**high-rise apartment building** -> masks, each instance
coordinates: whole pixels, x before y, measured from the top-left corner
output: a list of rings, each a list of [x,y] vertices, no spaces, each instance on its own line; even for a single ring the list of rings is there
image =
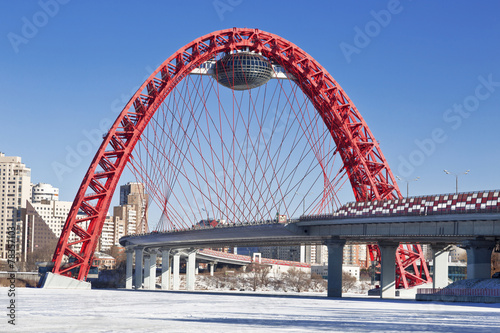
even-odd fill
[[[23,260],[26,261],[30,253],[34,255],[37,260],[45,259],[41,257],[37,257],[41,251],[45,254],[55,248],[57,240],[60,236],[73,202],[63,201],[59,201],[59,189],[49,184],[40,183],[31,185],[31,190],[32,194],[31,199],[27,204],[26,208],[23,212],[22,217],[24,221],[23,228],[24,241],[23,246]],[[74,246],[72,250],[77,250]],[[69,240],[75,240],[75,236],[74,238]]]
[[[50,251],[50,247],[55,247],[58,237],[55,232],[51,229],[42,216],[46,214],[46,211],[42,210],[38,206],[38,210],[34,207],[32,203],[28,201],[26,209],[23,209],[23,217],[24,221],[23,230],[23,246],[22,261],[28,261],[28,254],[35,254],[41,250],[46,251]],[[35,261],[40,261],[41,258],[34,256]]]
[[[130,183],[130,182],[125,185],[120,186],[120,206],[114,208],[114,215],[125,222],[125,234],[140,234],[148,231],[147,221],[148,215],[147,209],[148,209],[149,196],[145,191],[145,186],[141,183]]]
[[[9,231],[15,231],[15,252],[16,262],[22,258],[23,232],[22,209],[25,209],[27,201],[31,198],[31,170],[24,165],[21,161],[21,157],[11,156],[7,156],[3,153],[0,153],[0,253],[0,259],[7,259],[9,254],[12,253],[7,245],[12,244],[12,240],[9,241]]]
[[[40,183],[32,186],[33,190],[33,201],[28,203],[28,207],[24,216],[25,222],[25,226],[24,230],[26,242],[25,247],[27,250],[25,256],[27,259],[27,253],[35,252],[39,249],[44,249],[48,246],[55,247],[54,240],[59,238],[61,234],[71,208],[73,203],[68,201],[59,201],[58,198],[59,189],[49,184]],[[120,237],[124,235],[124,230],[123,221],[112,216],[107,216],[103,228],[96,251],[104,251],[109,250],[112,246],[117,244]],[[72,246],[72,250],[78,253],[82,245],[78,243]],[[79,239],[72,233],[69,240],[71,242]],[[87,228],[88,224],[83,227]]]
[[[36,253],[42,250],[45,254],[51,252],[61,234],[73,202],[59,201],[59,189],[45,183],[31,184],[31,170],[21,162],[21,157],[8,156],[0,152],[0,260],[11,258],[14,253],[16,261],[27,261],[30,254],[34,254],[36,260]],[[128,183],[120,188],[121,201],[126,202],[119,217],[110,216],[106,218],[97,250],[104,251],[119,243],[119,238],[127,234],[141,233],[147,230],[146,218],[148,197],[145,193],[143,184],[138,183]],[[72,247],[74,252],[79,252],[81,244],[77,244]],[[71,234],[69,242],[76,240],[76,236]]]
[[[370,264],[370,260],[368,256],[367,245],[365,244],[345,244],[343,251],[343,265],[355,266],[363,268],[367,268]],[[327,246],[323,245],[313,245],[313,249],[311,251],[311,264],[319,264],[323,265],[328,263],[328,251]]]
[[[366,244],[345,244],[343,251],[343,265],[354,266],[363,268],[367,268],[370,264],[370,260],[367,260],[368,253]]]
[[[52,185],[44,183],[39,183],[37,184],[32,184],[32,196],[31,201],[34,203],[38,203],[42,201],[43,200],[50,200],[55,201],[59,200],[59,189],[52,186]]]
[[[53,239],[58,239],[61,234],[70,210],[72,206],[72,202],[66,201],[59,201],[59,189],[49,184],[40,183],[32,186],[32,202],[28,204],[28,208],[25,215],[25,236],[27,253],[49,246],[55,246]],[[105,251],[111,249],[112,246],[119,244],[119,238],[125,235],[125,227],[124,222],[120,217],[107,216],[105,220],[96,251]],[[134,232],[136,227],[135,218],[136,213],[134,209],[137,209],[135,205],[125,205],[130,211],[125,213],[133,223],[130,224]],[[81,242],[72,246],[72,250],[78,253],[81,248]],[[75,234],[71,234],[69,241],[74,241],[78,239]]]
[[[282,260],[297,261],[297,262],[301,261],[301,258],[304,259],[304,254],[300,252],[305,250],[299,245],[295,245],[293,246],[271,246],[259,247],[259,250],[264,258],[268,258]]]
[[[99,245],[96,250],[103,252],[111,249],[112,245],[119,245],[119,239],[125,235],[125,221],[119,218],[119,216],[107,216],[105,220],[99,241]]]
[[[56,236],[58,238],[60,237],[63,228],[72,205],[72,202],[67,201],[49,200],[42,200],[39,202],[32,202],[31,205],[36,212],[42,218],[45,223]]]

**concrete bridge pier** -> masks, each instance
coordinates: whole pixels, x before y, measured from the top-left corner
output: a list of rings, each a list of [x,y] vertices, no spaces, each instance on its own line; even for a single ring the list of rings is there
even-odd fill
[[[327,297],[342,297],[342,275],[343,253],[343,249],[346,242],[345,240],[329,240],[325,242],[328,250],[328,274]]]
[[[450,250],[450,246],[446,244],[436,244],[432,245],[433,255],[433,288],[445,288],[448,284],[448,258]]]
[[[143,288],[146,289],[150,289],[150,254],[146,252],[143,256],[144,262],[144,283]]]
[[[377,242],[380,249],[381,259],[381,273],[380,290],[381,288],[380,297],[383,298],[394,298],[396,289],[395,282],[395,261],[396,251],[399,247],[399,243],[389,242]]]
[[[494,241],[478,240],[471,240],[469,241],[465,241],[463,244],[467,252],[467,279],[484,279],[491,278],[491,259],[492,251],[495,246],[496,245]]]
[[[133,279],[132,275],[133,269],[133,249],[127,248],[126,251],[126,269],[125,288],[128,289],[132,289],[133,285]]]
[[[164,290],[170,290],[170,249],[162,249],[161,251],[162,261],[161,282],[161,289]]]
[[[217,264],[217,262],[211,262],[209,263],[210,269],[210,276],[214,276],[214,273],[215,267]]]
[[[142,288],[143,274],[143,248],[136,248],[135,251],[135,289],[140,289]]]
[[[156,270],[157,266],[156,263],[157,259],[157,255],[156,251],[154,251],[150,253],[149,267],[145,268],[149,270],[149,285],[146,286],[147,289],[154,290],[156,289]]]
[[[173,256],[173,290],[179,290],[180,288],[180,273],[179,275],[180,267],[180,252],[175,252]]]
[[[188,252],[188,256],[186,266],[186,290],[190,291],[194,291],[195,290],[195,286],[196,264],[196,254],[197,250],[192,250]]]

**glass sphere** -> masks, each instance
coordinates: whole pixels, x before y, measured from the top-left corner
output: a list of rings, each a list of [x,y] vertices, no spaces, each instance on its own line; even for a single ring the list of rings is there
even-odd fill
[[[261,86],[269,81],[272,75],[273,71],[272,67],[269,61],[262,56],[258,54],[250,52],[240,52],[238,53],[228,54],[221,59],[217,61],[215,79],[222,85],[234,90],[246,90]]]

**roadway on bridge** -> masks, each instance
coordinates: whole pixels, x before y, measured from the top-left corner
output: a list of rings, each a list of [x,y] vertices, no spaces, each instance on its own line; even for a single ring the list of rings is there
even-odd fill
[[[151,248],[157,247],[174,248],[198,248],[224,246],[260,246],[321,243],[330,239],[344,239],[351,242],[374,242],[387,240],[412,243],[441,243],[454,244],[477,238],[494,240],[500,237],[500,213],[481,213],[475,212],[467,214],[442,214],[415,216],[397,215],[391,216],[334,218],[330,216],[319,217],[311,220],[300,220],[285,224],[276,223],[268,224],[227,225],[229,226],[160,233],[154,233],[142,235],[121,237],[120,242],[122,246],[131,247],[141,246]]]

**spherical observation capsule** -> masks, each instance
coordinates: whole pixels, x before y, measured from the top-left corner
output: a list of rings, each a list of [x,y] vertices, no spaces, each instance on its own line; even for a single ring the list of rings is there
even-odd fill
[[[262,55],[250,52],[237,52],[239,53],[228,54],[219,60],[217,61],[214,77],[220,84],[234,90],[246,90],[258,87],[268,82],[271,78],[273,73],[273,69],[269,61],[265,59]]]

